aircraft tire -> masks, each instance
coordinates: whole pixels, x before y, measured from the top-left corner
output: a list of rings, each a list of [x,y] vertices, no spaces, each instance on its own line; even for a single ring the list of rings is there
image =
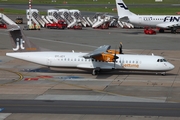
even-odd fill
[[[173,28],[171,29],[171,33],[172,33],[176,34],[176,30],[177,29]]]
[[[159,29],[159,33],[164,33],[164,29]]]
[[[161,75],[164,76],[166,75],[166,72],[162,72]]]
[[[97,75],[97,70],[93,69],[92,74],[93,75]]]
[[[94,76],[99,74],[100,70],[93,69],[92,74],[93,76],[94,74]]]

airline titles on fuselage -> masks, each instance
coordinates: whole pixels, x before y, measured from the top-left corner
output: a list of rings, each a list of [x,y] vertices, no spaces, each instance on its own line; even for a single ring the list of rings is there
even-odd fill
[[[159,20],[163,20],[163,22],[180,22],[180,15],[179,17],[171,16],[167,16],[164,18],[150,17],[143,17],[143,20],[146,21]]]

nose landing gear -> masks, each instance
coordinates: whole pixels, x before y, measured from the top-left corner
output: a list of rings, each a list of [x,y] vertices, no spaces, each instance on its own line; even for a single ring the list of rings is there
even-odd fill
[[[166,72],[162,72],[161,75],[164,76],[166,75]],[[156,76],[157,75],[160,73],[156,72]]]

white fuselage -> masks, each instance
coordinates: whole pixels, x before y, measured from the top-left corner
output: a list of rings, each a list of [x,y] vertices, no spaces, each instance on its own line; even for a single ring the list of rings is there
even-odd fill
[[[143,26],[157,27],[164,28],[171,28],[169,27],[168,27],[168,23],[170,27],[172,23],[176,24],[180,24],[180,16],[164,15],[131,15],[133,16],[128,16],[130,23]]]
[[[118,58],[115,63],[115,68],[114,66],[114,62],[105,62],[97,60],[91,58],[89,59],[85,59],[83,56],[87,54],[87,53],[66,52],[55,52],[51,51],[53,52],[24,52],[6,53],[7,57],[8,56],[20,59],[39,64],[52,67],[68,67],[72,68],[91,69],[99,68],[102,69],[110,69],[129,70],[134,70],[153,71],[161,71],[163,72],[168,71],[173,69],[174,67],[171,63],[167,62],[164,58],[160,56],[142,55],[131,55],[121,54],[117,54]]]
[[[123,21],[124,19],[124,23],[125,22],[129,21],[131,24],[140,26],[145,27],[143,26],[148,27],[156,27],[168,29],[172,29],[171,30],[179,28],[180,24],[180,15],[137,15],[130,11],[129,10],[127,6],[126,5],[123,0],[116,0],[116,5],[118,13],[119,18]],[[128,21],[127,19],[128,17]]]

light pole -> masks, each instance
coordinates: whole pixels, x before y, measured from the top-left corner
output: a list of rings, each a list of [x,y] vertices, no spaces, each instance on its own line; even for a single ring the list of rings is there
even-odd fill
[[[29,0],[29,24],[32,25],[32,19],[31,21],[32,17],[31,8],[32,7],[31,4],[31,0]]]

